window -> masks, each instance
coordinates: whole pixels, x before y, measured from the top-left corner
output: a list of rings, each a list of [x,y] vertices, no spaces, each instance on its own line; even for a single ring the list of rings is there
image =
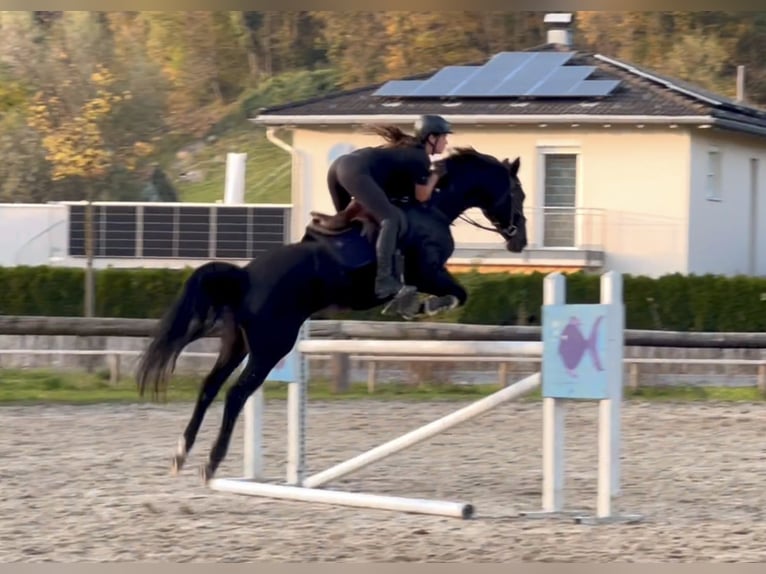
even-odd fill
[[[707,157],[706,186],[706,196],[709,201],[721,201],[721,153],[717,150],[709,150]]]
[[[327,160],[329,166],[332,162],[336,159],[342,155],[349,153],[355,149],[354,145],[350,143],[342,142],[336,144],[332,147],[328,153],[328,156]]]
[[[577,179],[577,153],[546,153],[542,155],[544,159],[543,234],[543,247],[574,247],[576,243],[576,201]]]

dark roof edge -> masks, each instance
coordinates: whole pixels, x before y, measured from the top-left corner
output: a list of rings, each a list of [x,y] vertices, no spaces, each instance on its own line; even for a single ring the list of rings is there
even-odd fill
[[[261,108],[257,111],[257,115],[273,113],[289,108],[299,107],[300,106],[310,104],[335,97],[357,93],[366,91],[383,83],[379,83],[362,87],[345,90],[339,90],[332,92],[299,100],[292,101],[272,106]]]
[[[714,126],[729,130],[746,133],[763,137],[766,136],[766,125],[757,125],[732,119],[722,118],[713,113],[714,118],[712,122]]]
[[[533,124],[542,122],[549,123],[575,123],[656,124],[674,123],[683,124],[709,124],[715,119],[709,114],[659,115],[627,114],[605,114],[601,115],[587,114],[523,114],[519,115],[509,114],[457,114],[443,113],[444,117],[455,124],[496,123]],[[419,113],[375,114],[353,113],[355,114],[283,114],[268,115],[249,119],[257,125],[315,125],[319,123],[329,125],[343,125],[384,121],[388,123],[411,122]]]
[[[614,66],[645,79],[662,85],[674,91],[702,102],[719,108],[730,109],[744,115],[766,119],[766,113],[761,109],[741,103],[737,103],[722,95],[711,92],[701,87],[696,88],[681,80],[670,78],[648,71],[642,67],[625,61],[600,54],[593,54],[593,57],[603,62]]]
[[[258,114],[267,114],[289,108],[297,107],[340,96],[347,96],[377,88],[388,82],[390,80],[384,80],[359,87],[347,89],[341,89],[321,95],[309,97],[302,100],[296,100],[277,105],[264,107],[258,111]],[[431,77],[439,69],[431,71],[398,78],[396,80],[418,80]]]

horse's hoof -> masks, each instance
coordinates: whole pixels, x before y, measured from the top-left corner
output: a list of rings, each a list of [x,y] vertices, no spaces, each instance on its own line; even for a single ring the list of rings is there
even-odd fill
[[[423,305],[423,311],[426,316],[431,316],[454,309],[459,305],[459,300],[453,295],[447,295],[445,296],[437,296],[428,298]]]
[[[182,469],[185,462],[185,456],[177,454],[173,457],[171,473],[174,476],[178,476],[178,475]]]
[[[177,449],[173,459],[171,472],[173,476],[178,475],[184,464],[188,453],[184,436],[180,436],[178,440]]]
[[[213,478],[214,472],[210,464],[209,463],[201,465],[200,470],[200,476],[202,480],[205,485]]]

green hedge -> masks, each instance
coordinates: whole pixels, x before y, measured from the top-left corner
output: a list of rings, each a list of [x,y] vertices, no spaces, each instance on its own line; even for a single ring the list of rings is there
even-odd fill
[[[766,332],[766,278],[671,274],[656,279],[642,276],[624,275],[624,294],[627,328],[691,331]],[[470,272],[455,275],[469,291],[469,299],[465,307],[439,317],[440,321],[481,324],[520,325],[539,325],[544,273],[516,274]],[[0,267],[1,290],[0,315],[83,316],[84,273],[82,269],[46,267]],[[109,269],[96,271],[96,314],[104,317],[159,318],[168,307],[193,269]],[[567,301],[571,303],[595,303],[599,301],[600,275],[578,272],[567,275]],[[364,312],[325,311],[316,318],[394,320],[380,315],[380,308]]]

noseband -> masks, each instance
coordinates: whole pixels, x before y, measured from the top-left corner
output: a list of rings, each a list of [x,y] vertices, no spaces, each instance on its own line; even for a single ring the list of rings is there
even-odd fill
[[[498,233],[507,241],[514,237],[518,232],[518,227],[513,223],[517,214],[514,210],[513,199],[511,199],[511,214],[509,218],[510,222],[508,226],[504,228],[495,218],[488,218],[494,227],[488,227],[477,222],[464,214],[459,215],[459,218],[478,228]],[[492,208],[496,207],[505,198],[500,198],[493,204]]]

